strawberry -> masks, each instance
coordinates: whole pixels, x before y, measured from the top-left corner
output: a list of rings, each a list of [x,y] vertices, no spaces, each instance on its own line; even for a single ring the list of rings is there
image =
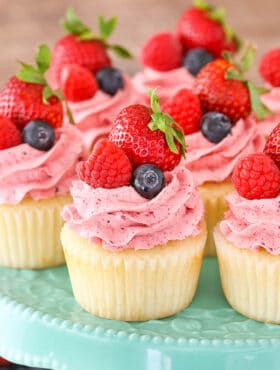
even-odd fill
[[[36,67],[31,66],[21,62],[22,68],[16,76],[11,77],[9,81],[4,86],[0,93],[0,115],[10,118],[19,128],[23,128],[26,124],[32,120],[42,120],[48,122],[53,128],[57,128],[62,125],[63,117],[63,107],[58,92],[52,91],[44,77],[49,65],[50,55],[49,48],[45,45],[41,45],[38,50],[36,57]]]
[[[162,110],[166,113],[170,115],[176,122],[178,122],[183,129],[185,135],[190,134],[199,130],[200,120],[202,115],[200,102],[197,96],[187,89],[181,89],[162,106]]]
[[[201,0],[195,2],[195,6],[188,9],[182,14],[177,24],[176,31],[177,35],[186,49],[201,47],[207,50],[216,57],[220,57],[224,50],[236,51],[239,47],[240,42],[238,37],[233,31],[225,22],[225,12],[223,8],[216,8]]]
[[[253,199],[274,198],[280,193],[280,171],[271,158],[263,153],[254,153],[241,158],[237,163],[234,169],[232,177],[232,181],[238,193],[243,197],[249,199]]]
[[[94,76],[88,69],[75,64],[71,64],[63,67],[61,75],[61,88],[65,99],[71,102],[77,102],[89,99],[93,97],[98,89],[98,84]]]
[[[3,117],[0,116],[0,150],[6,149],[12,147],[19,145],[22,141],[21,134],[19,130],[16,126],[9,118]]]
[[[92,153],[86,161],[79,162],[77,166],[77,171],[78,177],[89,185],[94,188],[105,188],[109,189],[129,185],[132,172],[130,161],[122,149],[118,148],[115,144],[105,139],[101,139],[95,145]]]
[[[173,34],[166,32],[161,32],[163,33],[158,33],[149,38],[141,50],[141,54],[140,58],[145,66],[149,67],[155,70],[162,71],[166,71],[174,69],[181,66],[182,62],[182,47],[179,41]]]
[[[280,123],[278,123],[278,124],[272,131],[268,137],[265,145],[264,152],[265,153],[274,160],[275,164],[280,168]]]
[[[245,79],[244,74],[250,67],[252,63],[255,50],[250,47],[243,56],[241,60],[241,64],[237,65],[232,59],[230,53],[226,54],[229,60],[221,59],[217,59],[209,63],[201,69],[196,79],[194,86],[194,92],[199,96],[204,112],[211,111],[216,111],[224,114],[228,116],[233,124],[241,118],[246,118],[252,110],[259,119],[263,119],[268,110],[262,103],[259,95],[265,91],[254,86],[252,82]]]
[[[276,48],[271,50],[265,54],[262,58],[260,62],[259,69],[259,71],[264,80],[271,84],[272,86],[276,87],[280,87],[280,48]]]
[[[0,358],[0,367],[3,367],[11,365],[10,364],[10,362],[1,357]]]
[[[167,115],[162,112],[159,105],[157,96],[152,91],[151,96],[151,108],[141,105],[132,105],[125,108],[118,115],[111,129],[109,140],[113,142],[120,148],[124,150],[131,162],[134,168],[147,163],[155,165],[163,171],[170,171],[180,162],[181,156],[185,154],[185,144],[183,131],[178,124]]]
[[[110,49],[118,55],[122,57],[128,58],[132,55],[125,49],[118,45],[109,45],[107,40],[112,33],[116,25],[117,19],[115,16],[107,21],[105,21],[103,17],[98,17],[100,36],[96,35],[78,18],[73,9],[71,8],[67,10],[63,24],[64,27],[69,34],[61,38],[56,44],[52,52],[51,63],[49,74],[50,83],[56,89],[60,84],[60,77],[63,67],[68,64],[75,64],[87,68],[93,73],[104,67],[111,66],[111,60],[106,49]]]

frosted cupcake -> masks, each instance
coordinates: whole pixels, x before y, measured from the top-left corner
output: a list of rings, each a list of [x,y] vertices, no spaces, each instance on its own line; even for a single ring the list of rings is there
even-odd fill
[[[155,127],[159,124],[157,116],[151,116],[151,109],[141,105],[133,105],[122,110],[116,119],[109,137],[111,141],[104,139],[96,144],[90,157],[78,167],[79,181],[74,182],[71,191],[74,203],[64,208],[63,216],[66,222],[61,236],[74,294],[77,301],[83,308],[95,315],[106,318],[129,321],[141,321],[169,316],[185,308],[191,303],[196,289],[206,237],[206,230],[203,218],[203,204],[195,187],[190,171],[178,165],[184,145],[182,140],[176,141],[174,135],[182,136],[172,126],[170,120],[164,128],[170,131],[176,150],[171,151],[162,132]],[[147,125],[153,120],[152,131]]]
[[[47,97],[46,92],[51,92],[50,88],[45,84],[44,73],[48,65],[46,57],[48,50],[45,46],[40,46],[37,58],[37,66],[31,71],[31,66],[24,65],[17,77],[12,77],[0,92],[0,128],[1,132],[0,155],[0,232],[1,236],[0,257],[0,265],[9,267],[22,268],[42,268],[59,265],[65,262],[59,236],[63,221],[60,214],[63,206],[71,201],[69,190],[72,181],[75,177],[75,168],[77,163],[83,156],[83,147],[81,135],[77,129],[68,123],[62,126],[63,116],[63,108],[60,100],[52,93]],[[43,83],[31,83],[26,80],[35,80],[35,74],[38,81]]]
[[[57,41],[53,49],[52,54],[50,70],[48,76],[51,86],[55,89],[61,87],[64,96],[69,103],[69,107],[72,113],[74,121],[82,132],[86,143],[90,147],[99,138],[103,136],[107,136],[113,120],[117,114],[125,105],[129,104],[136,103],[138,99],[134,88],[128,76],[116,68],[112,67],[112,62],[107,51],[111,50],[119,56],[126,58],[131,57],[128,51],[119,45],[109,45],[108,39],[115,27],[117,20],[115,17],[105,21],[104,17],[99,17],[99,36],[93,34],[89,27],[83,24],[72,9],[68,9],[63,24],[68,34]]]
[[[215,239],[223,289],[228,302],[239,312],[244,315],[259,321],[275,323],[280,323],[280,309],[279,305],[280,299],[279,293],[280,251],[279,243],[280,237],[280,220],[279,216],[280,188],[280,170],[270,157],[263,153],[256,153],[243,158],[236,165],[233,175],[233,179],[237,192],[230,194],[227,198],[229,209],[224,218],[215,230]]]

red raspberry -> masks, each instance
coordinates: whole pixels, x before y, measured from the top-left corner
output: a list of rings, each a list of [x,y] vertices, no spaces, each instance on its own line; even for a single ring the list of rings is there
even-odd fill
[[[242,158],[238,161],[234,169],[232,177],[232,181],[238,193],[244,198],[251,199],[274,198],[280,193],[280,171],[271,158],[263,153],[255,153]]]
[[[98,85],[96,80],[94,76],[88,69],[75,64],[70,64],[63,67],[61,75],[60,83],[65,99],[71,102],[77,102],[89,99],[93,97],[98,89]]]
[[[0,117],[0,150],[1,150],[16,146],[22,143],[21,133],[20,132],[16,125],[9,119],[5,117]]]
[[[275,164],[280,168],[280,122],[273,130],[268,137],[266,143],[264,150],[265,153],[274,160]]]
[[[280,87],[280,48],[276,48],[278,49],[273,49],[266,53],[262,58],[260,62],[259,69],[259,71],[264,80],[268,82],[273,86],[278,87]]]
[[[0,358],[0,367],[8,366],[10,363],[10,362],[1,357]]]
[[[77,167],[77,173],[79,178],[94,188],[105,188],[109,189],[129,185],[130,180],[131,178],[132,170],[130,162],[124,151],[111,142],[106,139],[100,139],[94,147],[92,153],[87,160],[79,163]]]
[[[178,39],[172,34],[167,32],[159,33],[152,36],[145,44],[142,49],[140,58],[143,64],[148,67],[152,68],[159,71],[167,71],[181,66],[182,62],[182,47]]]
[[[199,126],[202,113],[199,98],[195,95],[188,89],[183,89],[178,92],[163,105],[162,111],[170,115],[176,122],[180,124],[184,131],[184,135],[190,134],[199,130]]]

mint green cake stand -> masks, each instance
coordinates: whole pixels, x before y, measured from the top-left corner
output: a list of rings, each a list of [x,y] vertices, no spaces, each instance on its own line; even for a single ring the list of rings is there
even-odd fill
[[[194,302],[188,309],[170,318],[139,323],[127,323],[96,318],[82,310],[74,301],[66,267],[62,267],[38,271],[25,270],[21,271],[4,268],[0,268],[0,356],[21,364],[58,370],[265,370],[280,370],[280,326],[257,323],[238,314],[226,303],[221,290],[216,259],[209,258],[204,262],[198,289]]]

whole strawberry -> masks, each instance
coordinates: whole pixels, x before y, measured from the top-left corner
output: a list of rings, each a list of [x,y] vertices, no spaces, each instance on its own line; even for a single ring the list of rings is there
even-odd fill
[[[245,79],[244,74],[251,66],[253,60],[254,48],[249,48],[243,56],[241,62],[240,66],[233,62],[229,53],[227,56],[230,60],[221,59],[217,59],[209,63],[203,67],[197,76],[194,86],[194,91],[199,97],[204,112],[214,111],[222,113],[228,116],[233,124],[240,119],[245,118],[253,111],[259,119],[263,119],[268,110],[262,103],[260,99],[260,95],[264,90],[254,86],[252,82]]]
[[[93,151],[87,160],[80,162],[77,166],[77,173],[79,178],[94,188],[115,188],[128,185],[130,181],[132,172],[130,161],[122,149],[118,148],[115,144],[105,139],[100,139],[93,148]]]
[[[116,25],[117,18],[113,17],[106,22],[103,17],[99,17],[99,31],[100,35],[96,35],[78,18],[73,9],[71,8],[67,10],[63,24],[64,27],[69,34],[63,37],[56,43],[52,52],[51,63],[49,74],[49,79],[53,88],[56,88],[60,86],[61,73],[64,66],[68,64],[75,64],[88,69],[93,73],[94,73],[100,69],[111,65],[111,60],[107,52],[108,49],[110,49],[120,56],[127,58],[131,56],[127,50],[118,45],[109,45],[107,40],[112,33]]]
[[[219,58],[224,50],[235,51],[239,48],[240,41],[237,36],[225,22],[225,12],[223,8],[216,8],[201,0],[195,2],[195,5],[184,12],[177,23],[176,32],[182,43],[186,49],[201,47],[207,50],[215,56]]]
[[[253,199],[274,198],[280,193],[280,171],[271,158],[263,153],[254,153],[240,159],[235,166],[232,177],[232,181],[238,193],[243,197],[249,199]]]
[[[12,147],[19,145],[22,141],[21,134],[19,130],[16,126],[9,118],[3,117],[0,116],[0,150],[6,149]]]
[[[271,84],[272,86],[276,87],[280,87],[280,48],[276,48],[271,50],[265,54],[262,58],[260,62],[259,69],[259,71],[264,80]]]
[[[141,50],[141,54],[140,59],[144,65],[158,71],[166,71],[174,69],[181,66],[182,62],[182,47],[179,41],[172,33],[166,32],[161,32],[163,33],[158,33],[149,38]]]
[[[198,131],[202,114],[199,98],[188,89],[183,89],[179,91],[165,103],[162,107],[163,112],[168,114],[178,123],[179,123],[183,130],[185,135]]]
[[[280,168],[280,122],[273,130],[268,137],[265,145],[264,152],[265,153],[274,161],[276,165]]]
[[[109,136],[109,140],[113,142],[126,153],[134,168],[147,163],[155,165],[163,171],[168,171],[173,169],[180,162],[181,156],[185,154],[185,144],[183,131],[178,124],[169,116],[161,112],[158,102],[157,96],[151,92],[151,108],[141,105],[132,105],[125,108],[118,115],[114,123]]]
[[[4,86],[0,93],[0,115],[11,119],[19,128],[23,128],[26,124],[32,120],[42,120],[48,122],[53,128],[57,128],[61,126],[63,121],[63,107],[58,93],[52,90],[48,85],[44,75],[48,68],[50,57],[50,52],[46,45],[41,45],[38,50],[36,57],[36,68],[21,62],[22,68],[16,76],[11,77],[9,81]]]

